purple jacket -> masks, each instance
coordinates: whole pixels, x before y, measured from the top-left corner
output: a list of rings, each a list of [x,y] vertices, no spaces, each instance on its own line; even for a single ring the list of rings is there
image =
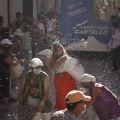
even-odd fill
[[[120,104],[118,102],[117,98],[108,88],[103,85],[99,83],[94,83],[92,82],[90,86],[90,95],[92,95],[92,89],[95,87],[100,87],[102,91],[98,96],[94,104],[93,105],[94,108],[97,113],[98,116],[100,120],[108,120],[120,117]]]

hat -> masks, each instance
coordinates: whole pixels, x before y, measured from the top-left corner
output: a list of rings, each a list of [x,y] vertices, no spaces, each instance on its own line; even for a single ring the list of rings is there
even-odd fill
[[[37,54],[39,55],[43,55],[49,58],[51,56],[52,52],[50,49],[45,49],[41,51]]]
[[[21,30],[22,29],[16,29],[16,32],[15,30],[14,35],[23,36],[23,34]]]
[[[91,82],[89,81],[95,82],[96,80],[95,76],[93,76],[89,74],[83,74],[80,79],[81,82]]]
[[[30,65],[29,63],[30,67],[34,68],[38,66],[43,66],[43,65],[42,61],[38,58],[34,58],[30,61]]]
[[[11,40],[7,39],[4,39],[1,41],[1,45],[3,45],[7,44],[12,45],[13,43],[9,41]]]
[[[86,101],[90,101],[91,99],[91,97],[89,96],[84,95],[83,92],[82,92],[78,90],[73,90],[71,91],[67,94],[66,99],[68,99],[69,102],[72,103],[78,102],[82,100]]]

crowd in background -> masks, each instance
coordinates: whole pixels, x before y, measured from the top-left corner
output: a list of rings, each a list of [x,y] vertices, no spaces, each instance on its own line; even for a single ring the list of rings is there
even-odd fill
[[[51,12],[47,12],[49,13],[42,12],[38,14],[38,18],[37,20],[33,20],[33,18],[27,17],[22,14],[23,13],[17,12],[16,14],[16,18],[10,26],[11,27],[4,26],[4,17],[3,19],[1,15],[0,18],[0,38],[1,40],[5,38],[9,38],[10,41],[14,44],[14,48],[15,52],[14,54],[19,58],[22,56],[24,56],[30,61],[31,58],[36,56],[38,52],[46,48],[50,48],[51,46],[51,44],[55,39],[60,37],[60,15],[59,13]]]

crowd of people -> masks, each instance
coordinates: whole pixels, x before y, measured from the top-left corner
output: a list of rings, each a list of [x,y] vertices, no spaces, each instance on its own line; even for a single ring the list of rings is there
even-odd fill
[[[94,19],[97,20],[101,20],[105,21],[110,20],[120,20],[120,1],[118,0],[94,0]]]
[[[27,109],[32,108],[32,109],[26,119],[19,115],[20,120],[67,120],[83,120],[84,118],[83,114],[90,106],[95,111],[93,116],[89,115],[90,111],[88,111],[87,116],[89,120],[119,120],[120,116],[120,105],[118,101],[116,96],[105,86],[100,83],[97,83],[96,77],[90,74],[84,73],[84,66],[82,66],[80,61],[76,59],[69,56],[64,48],[60,43],[60,23],[59,14],[51,12],[46,15],[45,13],[39,13],[37,22],[28,17],[26,18],[23,17],[22,13],[18,12],[16,14],[16,19],[12,25],[12,29],[3,26],[3,19],[0,15],[0,94],[3,100],[3,111],[8,113],[9,109],[10,90],[9,89],[11,86],[9,81],[13,78],[15,79],[13,76],[21,72],[21,74],[16,76],[16,79],[21,78],[21,82],[18,95],[18,113],[20,113],[24,110],[24,106],[27,106]],[[53,105],[49,98],[50,91],[49,90],[51,86],[51,81],[53,81],[55,90],[52,92],[55,92],[55,105]],[[87,88],[88,92],[80,91],[76,84],[78,82],[83,89],[83,90]],[[45,56],[47,57],[44,60],[40,57]],[[48,66],[44,64],[47,60]],[[52,110],[56,111],[51,115]],[[14,70],[14,74],[10,73]]]

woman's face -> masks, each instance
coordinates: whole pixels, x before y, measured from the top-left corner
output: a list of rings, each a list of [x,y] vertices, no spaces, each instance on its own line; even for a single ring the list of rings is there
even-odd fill
[[[57,47],[56,49],[57,53],[58,51],[62,51],[62,48],[61,47]]]
[[[63,54],[63,51],[61,47],[57,47],[59,48],[56,48],[56,54],[61,55]]]

